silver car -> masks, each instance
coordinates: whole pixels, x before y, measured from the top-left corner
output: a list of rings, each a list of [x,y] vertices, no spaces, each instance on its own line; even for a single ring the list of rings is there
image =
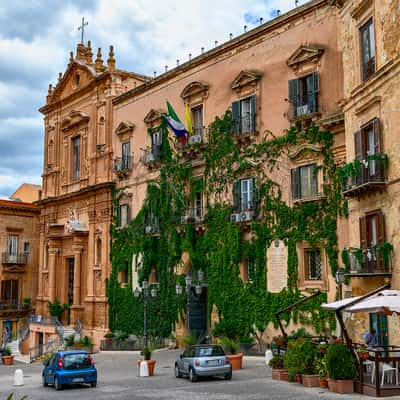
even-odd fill
[[[195,382],[199,377],[203,376],[207,377],[212,376],[223,376],[226,380],[230,380],[232,377],[232,367],[227,358],[222,347],[219,345],[197,345],[186,348],[184,351],[176,361],[174,366],[175,377],[179,378],[184,376],[188,376],[191,382]]]

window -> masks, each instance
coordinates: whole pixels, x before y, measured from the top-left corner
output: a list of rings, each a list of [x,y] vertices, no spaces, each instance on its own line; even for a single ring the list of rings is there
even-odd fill
[[[297,79],[289,80],[289,100],[292,104],[294,108],[294,116],[296,117],[313,113],[318,111],[318,104],[319,82],[319,72],[315,72],[311,74]]]
[[[294,200],[314,197],[318,195],[318,189],[317,172],[318,170],[316,164],[310,164],[312,165],[301,166],[297,168],[291,170],[292,188],[292,197]]]
[[[374,27],[372,18],[360,28],[360,35],[361,57],[361,61],[362,79],[367,80],[375,71],[375,50]]]
[[[202,105],[192,109],[193,125],[193,134],[202,136],[203,134],[203,107]]]
[[[78,137],[73,138],[72,142],[73,152],[73,179],[79,179],[80,177],[80,136],[76,136]]]
[[[162,131],[161,129],[155,130],[157,131],[152,132],[151,136],[152,144],[151,143],[152,149],[152,153],[155,159],[155,160],[159,160],[161,156],[162,135]]]
[[[72,258],[68,258],[67,261],[67,268],[68,266],[67,272],[68,274],[67,279],[68,284],[67,289],[67,293],[68,305],[72,305],[74,301],[74,259]]]
[[[130,153],[130,142],[124,142],[126,143],[122,143],[122,170],[125,170],[130,169],[131,164]]]
[[[28,242],[24,242],[24,253],[30,253],[30,243]]]
[[[319,249],[304,249],[305,261],[305,274],[307,280],[322,280],[322,272],[321,253]]]
[[[245,265],[246,271],[245,271],[247,275],[247,280],[250,282],[252,282],[256,280],[256,271],[257,273],[256,266],[256,261],[254,257],[247,257],[245,260]]]
[[[121,272],[121,283],[127,285],[129,282],[129,266],[128,261],[125,261],[124,268]]]
[[[379,180],[384,178],[385,174],[383,161],[379,163],[370,156],[381,154],[381,144],[380,123],[379,119],[375,118],[362,126],[360,130],[354,134],[355,152],[355,158],[361,162],[362,173],[356,177],[357,183],[360,184],[373,180]]]
[[[232,103],[232,111],[233,129],[233,133],[237,135],[255,132],[256,122],[256,96],[254,95],[252,96]]]
[[[118,221],[117,220],[119,228],[120,227],[124,227],[128,225],[130,221],[130,212],[129,205],[127,204],[121,204],[118,209],[118,213],[117,217]]]
[[[234,203],[234,209],[239,212],[251,210],[255,210],[255,178],[245,178],[247,179],[242,179],[238,181],[234,185],[233,189]]]
[[[8,238],[8,255],[16,256],[18,253],[18,239],[19,239],[17,235],[9,235]]]
[[[203,216],[203,193],[201,192],[196,192],[194,195],[193,203],[194,207],[194,215],[195,221],[199,221],[202,220]]]
[[[10,304],[17,305],[18,303],[18,280],[5,280],[1,281],[1,303],[6,304]]]

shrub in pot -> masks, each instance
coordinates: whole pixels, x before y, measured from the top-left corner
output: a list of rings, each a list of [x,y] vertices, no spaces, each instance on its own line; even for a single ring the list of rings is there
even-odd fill
[[[329,377],[328,382],[329,390],[338,393],[354,393],[354,380],[357,376],[356,360],[355,359],[346,345],[341,343],[330,345],[327,353],[326,360],[328,376]]]
[[[284,361],[285,357],[283,355],[277,354],[278,355],[274,355],[272,359],[270,360],[269,365],[272,369],[272,379],[279,380],[288,380],[288,373],[284,366]]]
[[[220,339],[220,343],[224,349],[227,354],[227,358],[228,360],[232,366],[232,370],[237,370],[242,369],[242,367],[243,353],[239,353],[239,345],[237,341],[236,340],[225,337]]]
[[[296,381],[300,383],[300,378],[303,371],[302,360],[302,354],[301,350],[302,340],[296,340],[288,342],[287,351],[285,356],[284,365],[288,372],[288,377],[290,382]]]
[[[315,365],[315,369],[319,376],[319,384],[321,388],[328,388],[327,371],[326,361],[326,357],[321,357],[316,359]]]
[[[12,365],[13,363],[14,356],[13,356],[9,347],[9,346],[6,345],[4,348],[3,352],[2,361],[4,365]]]
[[[152,359],[151,358],[152,351],[153,349],[149,347],[145,347],[143,351],[144,359],[146,363],[147,361],[149,376],[153,376],[155,367],[156,361]]]
[[[84,336],[80,341],[81,348],[85,350],[90,353],[93,353],[93,339],[87,336]]]

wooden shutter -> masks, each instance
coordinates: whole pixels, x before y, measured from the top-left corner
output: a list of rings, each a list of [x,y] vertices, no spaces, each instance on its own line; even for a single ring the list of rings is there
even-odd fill
[[[258,201],[258,192],[256,186],[256,181],[254,177],[251,178],[251,208],[254,210],[256,210]]]
[[[233,183],[233,209],[235,212],[239,212],[240,210],[240,196],[241,192],[240,187],[240,181],[237,181]]]
[[[116,209],[116,222],[117,226],[121,226],[121,211],[120,206],[121,208],[120,204]]]
[[[316,196],[318,193],[318,173],[319,169],[317,168],[317,164],[313,164],[311,167],[311,186],[312,196]]]
[[[374,140],[375,154],[381,154],[381,143],[380,124],[380,120],[377,118],[375,118],[372,122],[373,126]]]
[[[257,112],[256,95],[252,95],[254,96],[251,96],[251,131],[254,132],[256,131],[256,118]]]
[[[377,228],[377,243],[379,243],[380,244],[385,242],[385,233],[384,214],[380,211],[379,210],[376,214]]]
[[[319,93],[319,74],[317,71],[306,77],[307,85],[307,96],[308,94],[307,102],[310,112],[318,112],[317,93]]]
[[[367,240],[367,221],[366,217],[363,217],[359,219],[360,235],[360,247],[362,248],[366,248],[368,247]]]
[[[235,134],[240,134],[240,125],[241,127],[240,120],[240,102],[238,101],[236,101],[232,103],[232,133]]]
[[[300,177],[300,168],[296,168],[291,170],[292,198],[294,200],[301,198],[301,194]]]
[[[296,116],[296,109],[299,103],[299,93],[300,95],[299,81],[298,79],[288,80],[288,90],[289,100],[292,104],[294,108],[295,114]]]

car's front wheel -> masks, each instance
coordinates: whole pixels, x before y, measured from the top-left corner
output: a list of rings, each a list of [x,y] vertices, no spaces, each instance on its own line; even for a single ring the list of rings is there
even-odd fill
[[[193,368],[190,368],[189,373],[189,380],[192,382],[196,382],[197,380],[197,376],[194,371]]]
[[[177,378],[181,378],[182,376],[182,375],[177,364],[176,364],[174,369],[175,377]]]
[[[62,389],[62,386],[59,382],[59,380],[57,376],[54,379],[54,387],[57,391]]]

